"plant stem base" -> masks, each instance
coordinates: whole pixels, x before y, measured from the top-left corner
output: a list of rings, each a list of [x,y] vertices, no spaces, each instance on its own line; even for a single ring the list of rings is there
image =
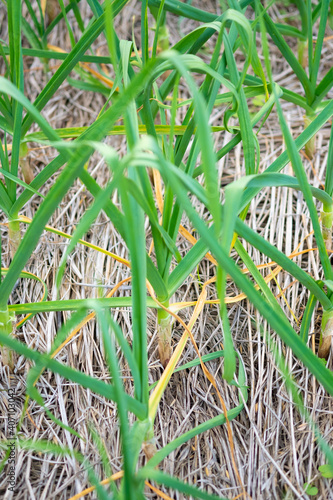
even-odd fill
[[[9,335],[13,335],[14,331],[14,318],[15,320],[14,314],[10,314],[8,309],[4,311],[0,311],[0,330],[8,334]],[[1,346],[1,350],[2,364],[9,367],[10,371],[13,371],[14,366],[12,352],[9,348],[5,346]]]
[[[166,318],[162,318],[158,320],[157,330],[158,340],[158,347],[160,360],[164,368],[166,367],[171,357],[172,352],[171,351],[171,316],[168,315]]]
[[[331,342],[333,334],[333,311],[328,311],[323,313],[321,333],[321,338],[318,353],[318,357],[326,359],[328,358],[331,346]]]

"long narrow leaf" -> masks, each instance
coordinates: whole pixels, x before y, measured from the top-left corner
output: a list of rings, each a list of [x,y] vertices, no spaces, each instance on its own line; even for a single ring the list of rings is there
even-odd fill
[[[10,337],[5,333],[0,332],[0,342],[14,350],[28,359],[30,359],[44,366],[66,378],[81,385],[82,387],[87,388],[108,399],[115,400],[115,395],[114,389],[112,386],[101,381],[60,363],[49,356],[30,349],[20,342]],[[127,395],[125,397],[127,404],[129,410],[136,414],[139,418],[143,418],[145,413],[144,407],[141,403]]]

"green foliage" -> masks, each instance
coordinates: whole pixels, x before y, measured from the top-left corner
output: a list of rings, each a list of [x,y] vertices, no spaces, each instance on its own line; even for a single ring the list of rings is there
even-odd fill
[[[330,139],[325,191],[314,188],[308,180],[299,152],[333,115],[333,102],[326,97],[333,84],[332,69],[319,81],[320,60],[329,10],[329,0],[324,0],[315,6],[310,2],[295,2],[300,10],[301,28],[274,23],[267,8],[257,1],[228,1],[228,10],[219,16],[177,0],[141,0],[141,54],[131,41],[119,39],[114,28],[117,16],[128,2],[123,0],[106,1],[102,7],[98,1],[88,1],[94,17],[85,27],[78,2],[60,3],[61,13],[45,28],[43,10],[35,12],[27,0],[29,16],[23,20],[20,0],[7,0],[9,41],[0,43],[0,54],[6,62],[6,77],[0,77],[0,127],[4,138],[0,146],[0,205],[12,229],[13,253],[9,269],[3,272],[0,281],[0,340],[2,347],[11,349],[34,363],[27,376],[27,396],[34,399],[56,424],[78,437],[77,432],[57,419],[47,408],[36,384],[44,370],[48,369],[117,404],[124,474],[120,487],[112,486],[114,498],[127,499],[143,498],[144,481],[149,479],[196,498],[212,499],[217,497],[154,468],[181,444],[209,429],[228,423],[242,411],[247,398],[247,382],[243,361],[235,349],[225,301],[227,280],[231,279],[329,394],[333,397],[333,375],[306,345],[316,302],[320,302],[326,313],[333,310],[331,287],[332,272],[314,198],[322,203],[326,212],[332,213],[333,169],[333,134]],[[138,461],[142,445],[153,440],[153,422],[149,417],[148,354],[147,349],[147,308],[157,308],[159,322],[171,319],[170,300],[208,251],[216,258],[216,284],[223,330],[223,350],[215,354],[224,358],[223,378],[238,389],[239,405],[190,430],[162,448],[138,471]],[[60,291],[68,257],[103,210],[127,246],[131,273],[132,296],[93,299],[45,301],[29,304],[6,305],[18,278],[26,276],[24,269],[56,209],[78,178],[94,199],[76,228],[58,269],[55,286]],[[318,247],[324,278],[320,283],[249,227],[245,221],[250,202],[264,187],[286,186],[303,193],[310,215]],[[67,339],[89,310],[95,313],[103,341],[106,363],[112,382],[107,383],[57,361],[54,356],[60,344]],[[238,237],[287,270],[310,294],[299,333],[295,331]],[[53,129],[41,113],[66,80],[78,88],[102,93],[107,101],[93,123],[83,128]],[[48,354],[33,350],[12,336],[13,314],[59,311],[73,311],[70,320],[60,329]],[[259,173],[260,151],[257,134],[274,107],[287,149],[264,172]],[[46,61],[57,57],[61,64],[33,103],[25,96],[23,59],[27,55]],[[319,468],[323,477],[332,478],[332,451],[310,418],[282,357],[271,340],[266,339],[298,410],[308,423],[329,463]],[[20,180],[20,163],[32,141],[55,147],[58,155],[29,183]],[[267,33],[295,74],[304,90],[303,97],[273,82]],[[216,164],[241,142],[246,174],[224,190],[223,203]],[[175,46],[161,52],[156,48],[168,37],[165,29],[168,12],[201,22],[200,26],[179,40]],[[281,106],[283,99],[301,107],[311,119],[302,134],[294,140],[286,123]],[[220,150],[216,150],[209,121],[214,109],[227,103],[220,130],[227,130],[232,138]],[[63,18],[68,31],[72,51],[66,54],[48,49],[48,36]],[[198,240],[183,258],[176,244],[183,216],[188,218],[199,235]],[[110,180],[103,186],[99,186],[85,167],[95,151],[103,156],[110,169]],[[109,310],[131,306],[133,341],[130,346]],[[39,206],[21,242],[19,213],[35,195],[39,200]],[[304,69],[284,39],[285,35],[296,37],[308,46],[308,70]],[[131,372],[135,396],[128,396],[122,381],[117,354],[120,347]],[[102,142],[109,133],[126,135],[127,151],[123,156]],[[164,187],[163,207],[158,205],[147,167],[159,173]],[[33,443],[20,441],[19,445],[47,453],[71,453],[40,441]],[[103,35],[110,55],[102,58],[94,53],[94,41]],[[104,84],[101,64],[111,64],[115,74],[114,86]],[[257,286],[245,276],[230,254],[232,248],[248,268]],[[153,50],[149,51],[149,8],[156,20]],[[100,437],[92,430],[104,467],[108,471],[107,455]],[[154,246],[154,258],[148,253],[145,229],[146,220],[150,228]],[[100,498],[106,495],[90,467],[85,466]],[[264,58],[263,66],[255,48],[255,32],[260,32]],[[215,36],[214,50],[204,60],[200,54],[206,43]],[[187,88],[189,97],[185,103],[177,102],[180,83]],[[95,63],[98,70],[93,76],[82,70],[81,63]],[[68,14],[73,9],[80,31],[79,36],[73,31]],[[180,106],[187,106],[182,125],[176,125]],[[289,161],[296,177],[279,173]],[[242,71],[238,71],[237,59],[240,50],[245,56]],[[307,495],[316,495],[316,486],[304,484]],[[249,4],[254,8],[255,18],[251,23],[246,12]],[[312,42],[314,25],[318,20],[318,34],[315,47]],[[31,46],[22,49],[22,33]],[[39,193],[50,182],[51,187],[45,196]],[[115,191],[119,194],[119,206],[112,201]],[[80,76],[79,82],[70,77],[73,70]],[[135,415],[135,423],[130,426],[129,411]],[[202,83],[197,85],[196,74],[202,75]],[[74,453],[75,458],[82,464],[82,455]],[[251,115],[251,104],[260,108]],[[209,215],[209,222],[201,215],[205,210]]]
[[[310,496],[314,496],[318,494],[318,488],[308,483],[305,483],[303,486],[304,489],[306,494],[308,494]]]
[[[329,479],[333,479],[333,468],[331,464],[326,464],[319,466],[319,468],[318,468],[322,476]]]

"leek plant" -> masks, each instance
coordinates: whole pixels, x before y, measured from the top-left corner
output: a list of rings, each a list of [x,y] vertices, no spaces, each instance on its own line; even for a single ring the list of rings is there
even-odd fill
[[[265,28],[276,46],[297,77],[304,91],[304,96],[283,87],[282,98],[301,107],[305,111],[304,122],[307,128],[317,115],[328,103],[327,96],[333,84],[333,71],[331,67],[324,76],[320,77],[320,64],[325,36],[325,32],[332,7],[330,0],[314,3],[309,0],[292,0],[298,10],[301,27],[297,28],[291,24],[275,22],[269,14],[270,3],[265,6],[255,0],[243,0],[239,2],[231,0],[228,3],[229,7],[241,11],[249,5],[255,9],[256,17],[252,25],[254,29],[258,29],[259,21],[262,17],[265,24]],[[204,22],[211,22],[217,19],[216,15],[194,7],[190,5],[184,5],[178,0],[166,0],[164,9],[181,15],[187,18]],[[307,52],[307,67],[303,67],[286,40],[285,36],[292,37],[305,46],[302,50]],[[254,86],[259,86],[262,82],[255,76],[247,75],[245,83],[249,90]],[[311,159],[314,152],[314,137],[313,135],[306,145],[306,151]],[[161,4],[160,0],[150,0],[149,5],[156,7]],[[314,39],[314,30],[315,26],[317,30],[316,36]]]
[[[112,499],[143,499],[146,481],[153,481],[197,498],[209,499],[220,498],[156,469],[165,457],[186,441],[211,428],[226,424],[232,440],[229,422],[241,412],[247,399],[247,379],[242,359],[234,348],[225,299],[227,279],[231,279],[329,394],[333,396],[333,375],[307,346],[310,321],[317,301],[322,305],[324,312],[322,345],[326,344],[328,325],[332,324],[332,271],[326,248],[332,221],[329,215],[333,212],[331,176],[333,147],[331,137],[325,191],[313,188],[308,181],[298,152],[333,115],[333,102],[323,100],[329,88],[327,81],[316,86],[320,58],[316,44],[310,78],[301,76],[306,89],[306,98],[297,96],[275,84],[270,67],[266,30],[282,48],[282,36],[294,30],[287,26],[273,26],[267,11],[254,1],[256,20],[250,24],[245,15],[249,1],[229,1],[230,8],[219,17],[175,0],[142,0],[141,46],[139,50],[132,41],[119,40],[114,29],[115,20],[127,0],[106,0],[105,5],[90,1],[93,18],[85,27],[76,1],[66,7],[60,2],[61,12],[46,29],[40,29],[37,20],[29,29],[31,47],[23,49],[21,44],[22,18],[20,0],[8,0],[9,40],[1,49],[3,55],[10,54],[6,78],[0,77],[0,125],[5,137],[1,150],[0,204],[8,220],[13,246],[12,261],[0,282],[0,343],[35,363],[27,375],[27,398],[33,398],[58,425],[80,439],[77,432],[57,419],[47,408],[36,384],[44,370],[48,369],[116,403],[122,447],[123,471],[109,478]],[[95,199],[71,236],[58,271],[55,285],[59,292],[68,257],[103,210],[128,247],[132,293],[130,297],[104,297],[96,299],[47,301],[38,303],[7,305],[14,287],[54,212],[76,179],[80,180]],[[216,287],[223,330],[223,351],[202,356],[182,369],[199,363],[218,394],[222,409],[220,414],[187,432],[157,451],[154,435],[154,426],[158,405],[189,337],[193,343],[192,328],[206,300],[206,291],[204,286],[189,323],[185,324],[177,314],[182,305],[172,303],[173,296],[209,251],[216,261]],[[302,192],[310,213],[325,279],[318,282],[249,227],[245,222],[250,202],[261,189],[268,186],[286,186]],[[111,64],[116,78],[108,90],[100,82],[82,81],[76,85],[108,95],[105,105],[94,122],[83,128],[53,129],[40,113],[60,86],[81,63]],[[111,378],[110,384],[89,376],[54,359],[60,347],[90,312],[94,310],[104,346],[105,359]],[[295,331],[241,243],[240,237],[291,274],[309,291],[310,296],[299,334]],[[12,338],[14,315],[43,313],[53,311],[73,311],[70,320],[59,329],[50,352],[41,353]],[[155,15],[157,28],[164,25],[166,11],[204,22],[169,50],[156,51],[159,34],[157,29],[151,53],[148,42],[148,8]],[[274,106],[277,111],[287,149],[262,173],[258,172],[260,152],[255,129],[267,119]],[[24,94],[23,59],[25,53],[45,60],[56,58],[63,61],[32,104]],[[20,159],[31,141],[53,146],[59,154],[28,184],[18,178]],[[165,370],[151,396],[148,382],[147,307],[156,308],[160,358]],[[244,154],[245,176],[226,187],[222,203],[216,163],[241,142]],[[214,378],[203,364],[215,356],[224,357],[223,378],[239,390],[239,405],[227,411]],[[18,446],[49,453],[72,454],[84,467],[100,498],[109,498],[87,460],[81,454],[44,441],[30,442],[19,437]],[[284,98],[317,114],[298,138],[293,140],[284,118],[280,103]],[[22,209],[57,172],[57,178],[41,203],[21,241],[18,235]],[[281,358],[277,358],[297,406],[306,417],[329,463],[333,465],[333,453],[306,411]],[[61,19],[65,20],[73,47],[68,54],[47,48],[47,36]],[[85,166],[95,151],[102,155],[110,169],[110,179],[104,187],[99,186]],[[197,231],[199,239],[183,257],[177,246],[177,238],[185,215]],[[132,307],[132,340],[130,344],[109,310],[117,307]],[[121,348],[133,378],[133,396],[127,393],[122,382],[116,347]],[[122,157],[102,140],[109,134],[126,135],[127,152]],[[213,109],[223,103],[227,105],[221,127],[210,128],[209,121]],[[267,98],[263,107],[251,118],[246,98],[262,94]],[[212,133],[225,130],[231,133],[232,139],[217,152],[214,148]],[[174,317],[184,326],[184,335],[172,353],[172,323]],[[109,50],[108,58],[94,55],[93,43],[102,32]],[[198,55],[204,44],[215,35],[216,41],[209,62],[204,62]],[[72,8],[82,35],[76,44],[67,16]],[[265,64],[263,68],[254,45],[256,28],[261,32]],[[250,281],[230,256],[232,248],[251,273],[257,286]],[[321,16],[320,26],[326,24],[326,10],[315,10],[307,27],[308,38],[317,14]],[[236,51],[240,48],[247,55],[242,71],[238,71]],[[148,251],[145,228],[147,221],[152,234],[153,254]],[[246,499],[247,493],[234,463],[240,496]],[[179,84],[187,85],[188,99],[179,103]],[[290,160],[296,177],[279,173]],[[182,125],[176,125],[180,106],[187,106]],[[323,204],[322,229],[314,199]],[[141,448],[146,452],[147,464],[138,468]],[[198,87],[193,76],[198,73],[203,75],[203,83]],[[209,214],[208,222],[199,214],[198,205]],[[4,467],[8,457],[9,443],[3,443],[7,451],[0,468]],[[111,201],[115,191],[119,194],[119,206]],[[8,153],[7,137],[11,137],[11,162]],[[157,81],[162,74],[168,74],[159,87]],[[135,423],[130,425],[129,412],[135,415]],[[29,131],[33,124],[39,127],[38,133]],[[288,63],[295,63],[286,51]],[[119,488],[113,483],[120,478]],[[275,356],[275,346],[269,341]]]
[[[266,27],[269,34],[281,53],[299,79],[304,91],[304,102],[306,105],[304,119],[305,126],[308,126],[322,107],[326,105],[324,100],[332,86],[333,75],[332,68],[318,81],[320,73],[320,62],[324,43],[326,26],[327,26],[330,8],[330,1],[328,0],[314,4],[310,1],[297,1],[294,2],[299,12],[301,23],[301,28],[299,31],[287,25],[288,35],[295,36],[299,43],[305,43],[305,48],[307,48],[307,64],[302,66],[295,56],[292,50],[284,38],[283,34],[262,7],[258,12],[262,12]],[[315,135],[306,145],[304,150],[311,160],[315,151]],[[316,22],[318,25],[318,30],[314,39],[314,29]]]

